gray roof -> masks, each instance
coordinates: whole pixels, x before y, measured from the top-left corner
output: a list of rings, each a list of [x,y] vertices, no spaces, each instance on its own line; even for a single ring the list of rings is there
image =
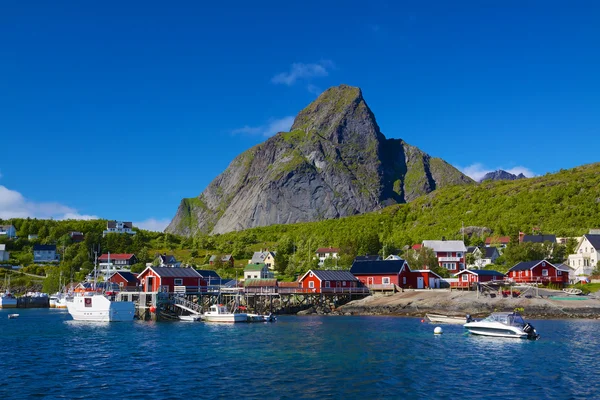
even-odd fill
[[[323,281],[359,281],[350,271],[342,270],[311,270],[316,277]]]
[[[596,250],[596,251],[600,251],[600,235],[594,234],[585,234],[584,236],[591,244]]]
[[[178,278],[183,277],[196,277],[200,278],[201,276],[195,269],[191,268],[182,268],[160,267],[151,267],[154,272],[159,276],[164,277],[174,277]]]
[[[431,248],[436,252],[466,252],[466,248],[463,241],[455,240],[424,240],[422,244],[425,247]]]
[[[33,246],[33,250],[36,251],[56,251],[56,245],[46,245],[36,244]]]
[[[216,279],[221,279],[221,278],[216,271],[212,270],[196,270],[204,279],[208,279],[210,278],[211,280]]]
[[[499,253],[496,247],[485,247],[484,256],[484,258],[488,258],[489,259],[493,258],[494,254],[498,255],[499,257]]]
[[[523,243],[527,242],[536,243],[540,243],[549,242],[556,243],[556,236],[554,235],[524,235],[522,241]]]
[[[112,220],[114,221],[107,221],[107,228],[116,228],[117,224],[117,222],[121,222],[122,221],[118,221]],[[132,222],[122,222],[124,228],[132,228]]]
[[[359,256],[355,257],[354,262],[361,261],[372,261],[381,260],[381,257],[378,255],[366,255],[364,256]]]

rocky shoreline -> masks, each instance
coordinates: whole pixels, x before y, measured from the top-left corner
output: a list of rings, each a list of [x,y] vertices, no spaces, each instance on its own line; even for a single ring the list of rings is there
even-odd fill
[[[546,292],[539,296],[531,296],[515,298],[498,296],[482,295],[478,297],[476,292],[470,292],[435,290],[414,290],[387,296],[370,296],[366,298],[348,303],[333,310],[311,308],[301,312],[297,315],[319,314],[338,315],[370,315],[411,316],[422,317],[427,313],[433,313],[462,316],[469,314],[475,317],[483,317],[494,311],[511,311],[517,309],[527,318],[541,318],[556,319],[575,318],[600,319],[600,299],[593,296],[566,299],[568,296],[561,292],[557,291]],[[557,296],[565,299],[552,299],[550,296]]]

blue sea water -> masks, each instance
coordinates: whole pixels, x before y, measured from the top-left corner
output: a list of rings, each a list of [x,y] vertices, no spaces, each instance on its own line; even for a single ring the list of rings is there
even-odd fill
[[[600,322],[592,320],[530,320],[543,337],[538,341],[478,337],[465,334],[463,326],[443,325],[444,335],[433,335],[434,325],[412,318],[388,317],[307,317],[281,316],[276,323],[222,325],[178,322],[89,323],[73,321],[65,311],[44,309],[18,309],[19,319],[8,319],[7,315],[16,310],[0,310],[0,398],[15,399],[35,398],[44,399],[158,399],[213,398],[286,399],[311,398],[378,399],[382,398],[503,399],[509,398],[542,399],[600,398],[600,343],[597,339]]]

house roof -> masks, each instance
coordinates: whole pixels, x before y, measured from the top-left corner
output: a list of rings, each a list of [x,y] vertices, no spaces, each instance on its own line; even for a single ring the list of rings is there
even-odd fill
[[[556,236],[554,235],[543,235],[539,234],[541,235],[524,235],[521,241],[524,243],[527,242],[536,243],[540,243],[549,242],[556,243]]]
[[[554,266],[559,270],[565,272],[571,272],[575,269],[573,268],[572,268],[567,265],[561,263]]]
[[[7,230],[11,228],[15,228],[14,227],[13,225],[0,225],[0,230],[5,231],[3,230]]]
[[[492,259],[491,258],[495,255],[493,254],[498,254],[498,252],[497,248],[493,247],[484,247],[485,251],[484,258]]]
[[[439,278],[442,279],[443,279],[442,277],[433,271],[429,269],[428,269],[410,270],[410,268],[408,269],[412,272],[426,273],[434,275]]]
[[[500,272],[493,270],[480,270],[474,269],[472,270],[463,270],[455,274],[455,275],[459,275],[465,273],[472,273],[476,275],[483,276],[500,276],[504,277],[504,274]]]
[[[535,261],[531,261],[521,262],[510,268],[508,272],[513,271],[519,271],[530,270],[537,266],[539,264],[543,262],[545,262],[547,266],[552,266],[550,267],[558,268],[546,260],[537,260]]]
[[[46,245],[39,244],[35,244],[33,247],[33,250],[36,251],[56,251],[56,245],[50,245],[46,244]]]
[[[221,261],[223,262],[227,262],[233,258],[231,254],[227,254],[229,255],[225,255],[221,256]],[[209,260],[209,262],[213,262],[217,259],[218,255],[212,255]]]
[[[246,279],[244,282],[244,287],[276,287],[277,285],[277,279]]]
[[[406,262],[405,260],[401,259],[399,260],[386,260],[366,261],[362,261],[354,262],[351,267],[350,272],[355,275],[358,274],[396,274],[400,273]]]
[[[585,234],[584,237],[589,241],[596,251],[600,251],[600,235],[596,234]]]
[[[361,261],[372,261],[379,260],[382,258],[378,255],[366,255],[364,256],[359,256],[355,257],[354,262]]]
[[[386,260],[401,260],[402,258],[400,256],[392,254],[391,254],[384,259]]]
[[[197,269],[199,270],[195,270],[205,279],[211,279],[209,280],[217,279],[221,279],[221,278],[216,271],[212,270],[203,270]]]
[[[244,269],[245,273],[247,271],[260,271],[267,267],[266,266],[264,263],[259,263],[257,264],[248,264]]]
[[[191,268],[182,268],[160,267],[156,267],[152,266],[147,268],[153,270],[158,276],[163,277],[168,277],[183,278],[187,277],[200,278],[201,276],[195,269]]]
[[[359,281],[350,271],[340,270],[310,270],[299,280],[302,280],[305,276],[311,272],[319,279],[322,281]]]
[[[508,244],[510,241],[510,237],[508,236],[501,236],[499,237],[490,237],[486,238],[485,243],[487,245],[489,245],[493,243]]]
[[[414,250],[420,250],[422,246],[422,244],[414,244],[411,248]]]
[[[164,263],[176,263],[177,261],[174,255],[166,254],[158,254],[158,256],[162,261]]]
[[[107,228],[115,228],[117,227],[117,223],[122,221],[118,221],[112,220],[114,221],[107,221]],[[122,222],[124,228],[132,228],[132,222]]]
[[[268,252],[254,252],[252,257],[251,260],[251,264],[255,264],[263,262],[266,257],[267,253]]]
[[[338,248],[328,247],[326,248],[318,248],[316,252],[317,253],[338,253],[339,251],[339,249]]]
[[[466,253],[472,253],[478,248],[475,246],[468,246],[467,249]]]
[[[455,240],[423,240],[423,246],[433,249],[436,252],[466,252],[466,248],[463,241]]]
[[[297,281],[293,281],[295,282],[278,282],[278,286],[281,288],[295,288],[299,287],[300,283]]]
[[[128,260],[135,256],[133,255],[135,254],[110,254],[110,259],[113,260]],[[109,257],[109,254],[103,254],[97,259],[100,261],[107,261]]]
[[[118,271],[114,273],[113,274],[109,279],[110,280],[113,276],[118,274],[119,275],[128,282],[135,283],[139,282],[138,281],[137,277],[134,273],[123,271]]]

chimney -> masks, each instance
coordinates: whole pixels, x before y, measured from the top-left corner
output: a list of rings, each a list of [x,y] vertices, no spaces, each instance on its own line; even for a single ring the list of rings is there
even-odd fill
[[[519,232],[519,243],[522,243],[523,241],[523,239],[525,235],[523,232]]]

